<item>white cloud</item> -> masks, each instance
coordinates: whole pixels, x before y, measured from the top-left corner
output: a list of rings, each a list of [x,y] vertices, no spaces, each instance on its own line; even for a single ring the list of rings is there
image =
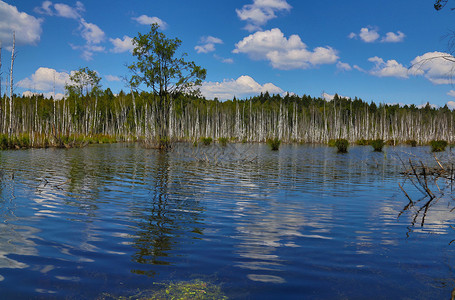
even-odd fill
[[[208,36],[206,37],[202,37],[199,43],[200,45],[195,46],[195,48],[194,48],[197,52],[198,53],[207,53],[215,51],[215,44],[223,44],[223,41],[220,39],[212,36]]]
[[[123,39],[118,38],[114,39],[110,38],[109,40],[114,46],[114,48],[110,51],[116,53],[121,53],[129,51],[132,52],[134,48],[133,42],[131,37],[125,35],[124,37],[123,35]]]
[[[89,45],[91,44],[82,45],[82,46],[70,44],[71,48],[74,50],[78,50],[82,51],[81,57],[85,60],[88,61],[92,60],[95,52],[103,52],[105,51],[105,47],[98,45]]]
[[[268,60],[274,68],[286,70],[293,69],[306,69],[317,65],[334,63],[338,60],[337,51],[330,47],[316,47],[312,51],[307,49],[307,46],[303,43],[298,35],[292,35],[287,39],[279,28],[257,32],[246,37],[237,43],[233,53],[246,53],[251,59],[260,60]]]
[[[54,97],[54,93],[52,92],[40,93],[28,91],[26,91],[22,93],[22,96],[27,97],[32,97],[36,95],[43,95],[44,97],[50,99],[48,98]],[[55,93],[55,98],[56,100],[60,100],[64,98],[66,96],[62,93]]]
[[[447,94],[448,96],[455,97],[455,91],[454,90],[450,90]]]
[[[238,97],[242,97],[256,95],[262,93],[268,92],[272,94],[280,94],[284,92],[282,89],[271,83],[267,83],[262,85],[256,82],[251,76],[243,75],[236,79],[224,80],[221,82],[204,82],[201,87],[201,91],[204,96],[209,99],[217,98],[222,100],[231,99],[235,96]]]
[[[258,30],[270,20],[276,18],[275,12],[280,11],[290,11],[292,7],[288,4],[286,0],[253,0],[253,4],[244,5],[241,9],[236,9],[237,16],[243,21],[247,22],[245,29],[251,32],[252,31]]]
[[[337,66],[337,69],[344,71],[348,71],[352,70],[352,67],[347,63],[346,63],[339,61],[336,66]]]
[[[112,82],[116,82],[121,81],[120,77],[112,75],[106,75],[105,77],[107,81]]]
[[[391,42],[395,43],[397,42],[401,42],[404,40],[405,36],[405,35],[403,32],[399,31],[396,33],[390,32],[386,33],[386,36],[382,38],[381,42]]]
[[[163,30],[167,28],[167,23],[157,17],[150,17],[146,15],[142,15],[140,16],[132,19],[138,22],[139,24],[144,25],[150,25],[155,23]]]
[[[380,35],[377,28],[369,27],[365,27],[361,29],[359,34],[352,32],[348,35],[348,38],[353,39],[358,37],[363,41],[367,43],[372,43],[380,40],[381,42],[387,42],[391,43],[402,42],[406,36],[403,32],[399,31],[396,32],[398,33],[390,32],[386,33],[386,35],[381,39],[380,39]]]
[[[454,110],[455,108],[455,101],[448,101],[447,104],[448,108],[452,110]]]
[[[408,69],[401,64],[394,60],[389,60],[386,62],[381,58],[376,56],[368,59],[368,61],[373,62],[375,65],[373,69],[368,72],[372,75],[380,77],[391,77],[408,78]]]
[[[54,69],[44,67],[40,67],[31,76],[26,78],[22,80],[17,83],[18,86],[27,89],[40,91],[43,93],[53,91],[55,82],[55,90],[59,92],[63,92],[65,84],[69,81],[69,74],[65,72],[59,72]]]
[[[0,0],[0,40],[3,46],[10,50],[12,45],[12,35],[15,31],[16,43],[18,45],[24,45],[29,44],[36,45],[40,40],[40,36],[42,32],[41,24],[43,19],[38,19],[26,13],[18,11],[17,7],[8,4]]]
[[[105,40],[105,33],[96,25],[95,24],[86,22],[83,18],[80,21],[81,26],[80,27],[82,37],[86,40],[88,44],[98,44]]]
[[[417,108],[424,108],[428,105],[432,108],[436,109],[440,106],[433,104],[432,104],[428,102],[424,104],[417,105]]]
[[[35,11],[41,14],[52,16],[57,16],[66,18],[77,19],[81,18],[80,12],[85,11],[84,5],[79,1],[76,2],[76,6],[72,7],[66,4],[60,3],[56,3],[54,4],[50,1],[44,1],[40,7],[35,8]]]
[[[366,71],[362,68],[357,65],[353,65],[353,68],[361,72],[365,73],[368,71]]]
[[[380,37],[376,29],[362,28],[359,34],[359,36],[364,42],[369,43],[376,41]]]
[[[418,75],[422,75],[430,81],[435,84],[448,84],[452,83],[452,77],[455,71],[455,57],[450,54],[441,52],[434,51],[436,52],[428,52],[422,55],[415,58],[411,63],[412,66],[410,70],[413,74]]]
[[[335,94],[332,95],[324,92],[322,95],[322,99],[323,98],[327,101],[332,101],[334,99],[335,95]],[[348,99],[350,99],[350,97],[349,97],[338,95],[339,98]]]
[[[53,12],[51,8],[52,4],[52,2],[50,1],[44,1],[41,7],[37,7],[34,9],[37,13],[49,15],[53,15]]]

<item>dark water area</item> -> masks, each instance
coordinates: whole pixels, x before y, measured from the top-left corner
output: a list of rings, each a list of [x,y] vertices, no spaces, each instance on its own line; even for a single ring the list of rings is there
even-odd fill
[[[455,244],[449,245],[455,232],[451,227],[455,219],[444,206],[435,206],[428,215],[424,227],[412,226],[412,214],[398,215],[408,201],[398,186],[403,180],[401,158],[413,155],[432,157],[428,147],[385,147],[385,153],[373,152],[371,147],[351,147],[348,154],[337,154],[333,147],[304,145],[283,145],[278,152],[270,151],[266,145],[229,144],[227,149],[201,148],[196,154],[192,145],[179,145],[174,152],[162,153],[133,144],[93,145],[82,149],[36,149],[0,152],[0,299],[96,299],[111,295],[128,297],[140,291],[154,289],[165,283],[198,279],[220,286],[224,294],[232,299],[448,299],[455,286]],[[420,197],[419,192],[407,185],[410,197]]]

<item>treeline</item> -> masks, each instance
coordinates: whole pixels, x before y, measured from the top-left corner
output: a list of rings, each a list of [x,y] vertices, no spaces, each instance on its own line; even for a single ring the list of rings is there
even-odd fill
[[[368,103],[360,99],[347,99],[336,96],[330,101],[305,95],[301,96],[291,95],[282,96],[265,93],[248,99],[240,100],[235,99],[222,102],[180,94],[170,99],[169,117],[164,125],[172,141],[195,141],[203,137],[210,137],[215,140],[222,138],[228,138],[234,141],[253,142],[264,142],[270,138],[277,138],[284,142],[328,143],[332,139],[344,138],[352,142],[363,140],[381,139],[401,143],[412,139],[423,145],[432,140],[446,140],[450,143],[455,143],[454,126],[454,112],[446,107],[435,109],[428,104],[421,109],[414,105],[406,106]],[[28,140],[28,146],[40,147],[48,145],[59,146],[90,141],[150,140],[157,136],[160,127],[157,123],[158,99],[151,93],[125,93],[113,94],[109,88],[89,96],[81,96],[74,93],[62,100],[46,99],[41,95],[13,97],[11,111],[9,98],[3,95],[0,105],[0,131],[4,137],[0,140],[0,147],[5,148],[4,136],[25,142]]]

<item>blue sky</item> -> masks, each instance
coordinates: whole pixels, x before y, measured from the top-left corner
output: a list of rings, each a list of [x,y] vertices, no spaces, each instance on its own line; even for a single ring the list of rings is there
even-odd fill
[[[320,96],[324,94],[328,99],[334,94],[380,103],[423,104],[427,102],[440,106],[447,104],[455,109],[455,87],[450,77],[455,64],[438,56],[452,57],[446,36],[455,30],[455,1],[449,1],[446,8],[439,12],[434,10],[432,0],[420,1],[402,0],[360,1],[245,0],[215,1],[211,0],[125,1],[112,0],[82,1],[58,1],[0,0],[0,40],[2,44],[2,85],[3,93],[10,63],[12,32],[16,31],[16,44],[17,56],[14,67],[15,94],[36,92],[52,95],[55,81],[55,93],[61,97],[70,72],[84,66],[96,70],[102,78],[103,88],[110,87],[115,93],[127,89],[121,78],[129,75],[126,65],[133,62],[131,39],[139,32],[148,33],[151,23],[159,23],[162,31],[170,38],[177,37],[182,40],[181,51],[188,53],[188,58],[207,69],[207,77],[201,89],[203,95],[210,99],[242,98],[265,92],[284,94],[288,92],[303,95]]]

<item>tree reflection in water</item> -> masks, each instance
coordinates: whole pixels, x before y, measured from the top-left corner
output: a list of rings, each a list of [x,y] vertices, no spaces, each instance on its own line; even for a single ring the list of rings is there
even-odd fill
[[[133,260],[143,266],[144,268],[131,270],[133,273],[150,276],[153,276],[157,274],[156,268],[150,269],[150,266],[157,265],[167,266],[173,263],[174,258],[171,253],[178,248],[180,243],[185,239],[196,239],[202,234],[203,230],[200,226],[202,224],[201,217],[201,212],[203,211],[197,198],[196,186],[188,184],[188,178],[185,178],[185,172],[181,172],[178,165],[173,165],[171,161],[168,153],[162,152],[156,154],[156,162],[149,175],[149,182],[152,184],[149,201],[145,204],[144,211],[135,213],[140,215],[140,220],[137,226],[138,231],[132,246],[137,250],[133,256]],[[180,252],[179,256],[183,256]]]

